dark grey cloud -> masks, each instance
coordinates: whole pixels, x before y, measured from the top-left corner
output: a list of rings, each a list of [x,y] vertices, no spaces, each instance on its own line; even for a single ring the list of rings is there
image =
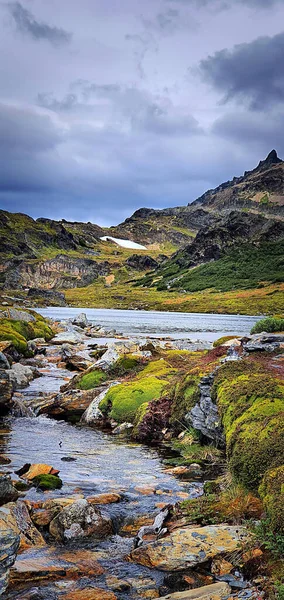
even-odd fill
[[[200,72],[205,80],[214,86],[214,88],[224,94],[223,99],[224,103],[235,98],[249,103],[250,108],[258,110],[284,101],[284,32],[271,37],[261,37],[249,43],[237,45],[231,50],[226,49],[219,51],[200,62]]]
[[[30,37],[35,40],[46,40],[53,44],[57,45],[69,43],[72,37],[71,33],[55,26],[51,26],[41,21],[37,21],[31,12],[19,2],[13,2],[6,5],[16,25],[18,31],[29,36]]]

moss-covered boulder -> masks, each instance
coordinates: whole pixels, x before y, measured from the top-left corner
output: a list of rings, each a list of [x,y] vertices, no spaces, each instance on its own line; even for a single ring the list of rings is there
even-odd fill
[[[81,376],[78,382],[78,386],[77,387],[82,390],[89,390],[97,387],[107,380],[108,378],[107,374],[103,371],[100,369],[94,369],[86,373]]]
[[[61,489],[63,482],[58,476],[49,474],[43,474],[37,476],[32,479],[32,484],[36,487],[44,491],[45,490],[50,490]]]
[[[250,489],[256,490],[267,469],[279,467],[283,462],[284,410],[284,384],[259,358],[249,359],[241,361],[228,363],[220,368],[215,379],[213,394],[216,397],[223,424],[225,430],[229,467],[236,479]]]
[[[28,354],[28,348],[27,341],[37,338],[44,338],[47,342],[54,336],[53,332],[50,326],[44,318],[34,311],[27,311],[27,314],[33,317],[33,321],[28,321],[13,319],[6,317],[0,319],[0,341],[8,340],[11,341],[18,352],[24,354]]]
[[[135,375],[143,365],[140,358],[129,354],[124,354],[109,368],[107,370],[99,367],[93,366],[89,368],[83,373],[81,373],[75,377],[73,379],[64,389],[77,388],[84,390],[88,390],[93,389],[101,385],[105,382],[109,380],[121,378],[130,375]]]
[[[259,488],[259,492],[264,504],[265,509],[272,529],[281,533],[284,534],[284,464],[274,469],[269,469],[266,473]]]
[[[99,406],[101,412],[119,423],[126,422],[134,422],[136,418],[138,409],[143,405],[147,404],[151,401],[160,397],[168,382],[168,378],[176,371],[164,360],[160,360],[151,362],[131,381],[125,382],[110,389],[102,401]]]

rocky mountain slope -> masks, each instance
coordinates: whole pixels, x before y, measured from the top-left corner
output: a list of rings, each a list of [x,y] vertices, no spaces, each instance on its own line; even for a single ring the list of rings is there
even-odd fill
[[[134,307],[143,307],[146,288],[160,292],[170,290],[193,292],[208,289],[224,291],[277,283],[284,281],[283,251],[284,237],[284,163],[274,150],[256,168],[207,192],[190,205],[159,210],[144,208],[140,209],[118,226],[107,229],[91,223],[57,221],[42,218],[35,220],[28,216],[0,211],[0,239],[1,249],[0,282],[3,290],[24,290],[30,288],[39,288],[45,290],[70,290],[78,288],[79,297],[74,295],[74,302],[97,302],[103,306],[106,287],[113,306],[128,307],[124,294],[135,297]],[[103,241],[105,235],[134,241],[145,246],[146,250],[123,248],[108,240]],[[154,307],[152,302],[144,307]]]

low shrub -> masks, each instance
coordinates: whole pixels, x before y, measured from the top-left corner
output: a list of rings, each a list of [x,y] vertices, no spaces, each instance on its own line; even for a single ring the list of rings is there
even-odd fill
[[[253,327],[251,330],[251,334],[255,334],[264,332],[271,333],[284,331],[284,319],[282,318],[268,317],[258,321]]]

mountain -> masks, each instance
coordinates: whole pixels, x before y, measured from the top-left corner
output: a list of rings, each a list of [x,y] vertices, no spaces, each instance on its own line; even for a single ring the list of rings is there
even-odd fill
[[[104,228],[92,223],[58,221],[42,218],[35,220],[24,214],[0,211],[0,237],[1,251],[0,284],[5,293],[10,290],[24,291],[33,288],[48,290],[65,289],[67,300],[79,305],[148,308],[160,306],[160,301],[166,299],[170,309],[175,293],[178,300],[180,293],[198,292],[202,290],[223,291],[238,289],[251,289],[261,286],[278,284],[283,281],[284,229],[284,164],[274,149],[256,168],[220,185],[216,188],[208,191],[190,205],[159,210],[142,208],[116,227]],[[122,248],[119,244],[119,239],[127,239],[143,245],[145,249]],[[110,237],[117,239],[117,243],[110,241]]]

